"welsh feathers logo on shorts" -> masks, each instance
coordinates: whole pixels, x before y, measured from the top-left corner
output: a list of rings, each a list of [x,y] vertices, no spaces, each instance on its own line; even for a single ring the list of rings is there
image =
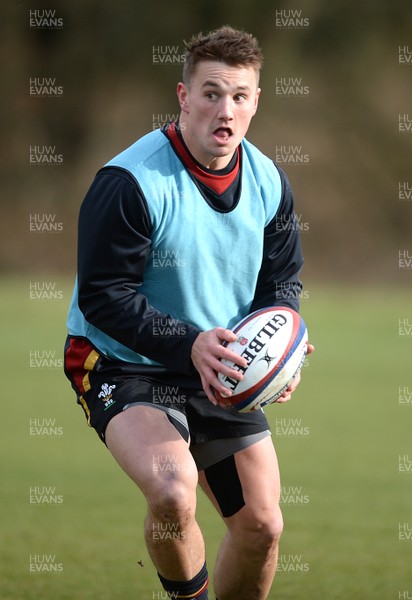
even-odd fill
[[[104,403],[105,407],[104,410],[106,410],[115,403],[115,402],[112,397],[112,392],[116,387],[116,385],[109,385],[105,383],[101,385],[101,390],[98,395],[98,398],[101,398]]]

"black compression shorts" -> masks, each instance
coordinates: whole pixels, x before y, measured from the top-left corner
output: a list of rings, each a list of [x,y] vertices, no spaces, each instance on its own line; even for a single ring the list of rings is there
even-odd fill
[[[169,419],[176,427],[186,441],[190,438],[192,445],[201,444],[214,440],[243,437],[269,431],[269,425],[263,411],[240,413],[232,409],[225,409],[215,406],[211,403],[202,389],[188,386],[177,378],[160,376],[147,369],[148,374],[142,373],[142,366],[103,357],[90,343],[87,339],[69,336],[65,348],[65,372],[76,392],[78,404],[82,406],[89,425],[95,429],[101,440],[105,443],[105,430],[111,418],[129,407],[138,403],[145,403],[165,411]]]

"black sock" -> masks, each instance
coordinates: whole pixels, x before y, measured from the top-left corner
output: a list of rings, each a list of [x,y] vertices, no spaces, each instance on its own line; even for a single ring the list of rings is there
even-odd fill
[[[183,597],[188,600],[192,599],[201,600],[208,600],[208,594],[207,590],[209,581],[207,568],[205,563],[199,573],[194,578],[189,581],[175,581],[165,578],[158,573],[158,576],[164,588],[168,593],[170,598],[178,600]]]

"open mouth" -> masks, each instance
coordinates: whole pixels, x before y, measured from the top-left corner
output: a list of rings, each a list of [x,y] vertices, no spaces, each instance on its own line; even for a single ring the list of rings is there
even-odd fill
[[[233,137],[233,131],[228,127],[220,127],[215,130],[214,129],[213,135],[220,141],[224,142],[229,140],[232,135]]]

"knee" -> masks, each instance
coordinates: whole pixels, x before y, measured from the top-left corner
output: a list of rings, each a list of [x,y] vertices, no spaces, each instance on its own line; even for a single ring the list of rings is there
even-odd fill
[[[258,551],[264,554],[272,551],[277,546],[283,530],[283,518],[280,508],[276,505],[275,507],[254,509],[246,506],[237,528],[237,534],[244,546],[253,548],[254,552]]]
[[[187,480],[176,478],[170,478],[154,486],[147,498],[148,502],[149,513],[153,521],[165,523],[176,523],[180,526],[187,526],[194,517],[196,506],[196,487],[191,485]]]

